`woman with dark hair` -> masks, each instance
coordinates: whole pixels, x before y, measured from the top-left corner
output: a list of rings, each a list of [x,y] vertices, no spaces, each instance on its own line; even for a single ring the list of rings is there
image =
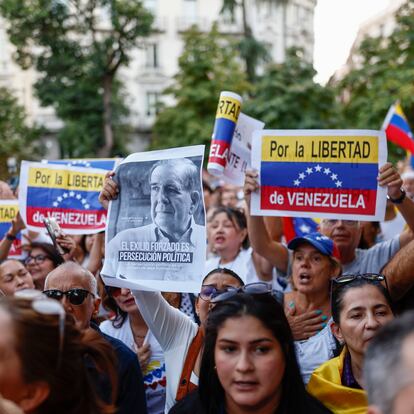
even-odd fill
[[[164,413],[166,388],[166,371],[163,351],[160,345],[152,333],[149,329],[142,316],[129,289],[112,287],[106,287],[103,297],[103,307],[116,313],[113,319],[102,322],[100,326],[101,331],[120,340],[137,354],[138,358],[143,374],[147,405],[148,414],[159,414]],[[169,304],[176,308],[180,308],[182,297],[180,293],[161,293]]]
[[[16,403],[25,413],[36,414],[109,414],[117,412],[113,404],[116,390],[115,358],[110,345],[92,330],[79,331],[75,326],[73,318],[66,316],[63,307],[56,301],[49,299],[40,293],[33,291],[20,291],[18,297],[5,297],[0,300],[0,329],[2,333],[0,339],[0,395]],[[108,385],[105,389],[113,391],[99,397],[92,374],[105,371],[105,380],[100,373],[99,377]],[[28,298],[27,293],[34,293]],[[107,399],[105,403],[100,397]],[[24,293],[26,298],[20,297]]]
[[[242,210],[230,207],[219,206],[213,209],[209,216],[207,226],[208,242],[209,248],[216,256],[209,259],[206,263],[205,271],[208,272],[215,268],[224,267],[232,270],[240,276],[246,283],[250,283],[265,279],[268,281],[272,281],[272,266],[263,258],[253,251],[249,245],[246,216]]]
[[[204,334],[204,327],[210,308],[210,301],[217,293],[232,287],[238,288],[244,284],[243,280],[232,270],[218,268],[209,272],[202,282],[201,290],[196,302],[196,312],[200,321],[200,326],[177,309],[169,305],[160,292],[140,291],[136,290],[132,291],[141,314],[148,327],[163,349],[166,366],[167,389],[166,394],[166,412],[176,401],[181,399],[193,389],[198,386],[198,378],[200,374],[200,366],[202,351],[202,342]],[[102,191],[99,198],[103,206],[107,206],[108,202],[116,198],[118,193],[117,183],[110,179],[111,172],[107,177]]]
[[[387,289],[382,283],[386,283],[385,276],[377,274],[359,274],[355,275],[344,275],[332,281],[332,316],[333,320],[332,329],[333,333],[339,342],[344,345],[340,355],[328,361],[315,370],[308,385],[308,391],[335,413],[342,414],[349,413],[358,414],[366,413],[368,405],[362,375],[363,362],[365,351],[370,341],[381,327],[394,318],[393,305]]]
[[[64,262],[63,258],[52,244],[40,242],[32,242],[29,247],[28,251],[28,255],[25,261],[26,268],[28,269],[32,276],[36,289],[43,291],[45,279],[50,272]]]
[[[196,302],[196,311],[200,321],[200,326],[180,311],[169,304],[159,292],[139,291],[133,291],[139,310],[149,329],[155,337],[163,350],[165,359],[167,384],[166,397],[166,411],[171,408],[173,404],[198,386],[198,378],[200,374],[200,366],[205,325],[210,308],[210,300],[217,294],[230,288],[238,288],[244,284],[241,278],[230,269],[220,268],[210,271],[203,280],[201,290]]]
[[[203,355],[201,365],[199,389],[177,404],[169,413],[174,414],[193,412],[199,414],[214,414],[219,413],[236,414],[252,412],[260,414],[293,413],[297,414],[330,413],[306,392],[296,359],[292,335],[283,308],[270,293],[256,294],[243,293],[244,287],[233,292],[223,293],[212,300],[214,307],[207,320]],[[244,291],[249,292],[249,284]]]

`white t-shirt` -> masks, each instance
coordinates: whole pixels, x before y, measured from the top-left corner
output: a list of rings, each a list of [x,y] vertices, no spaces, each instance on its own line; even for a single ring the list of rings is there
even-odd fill
[[[132,291],[141,314],[152,333],[159,343],[164,353],[167,383],[165,412],[169,411],[175,403],[175,399],[181,374],[190,344],[196,335],[198,330],[198,325],[194,322],[186,315],[179,310],[168,304],[159,292],[141,291]],[[192,376],[191,381],[195,382]]]
[[[163,351],[160,345],[149,329],[144,341],[151,346],[151,355],[148,364],[143,371],[144,388],[146,393],[147,407],[148,414],[160,414],[164,413],[166,393],[166,370]],[[101,331],[120,340],[135,353],[135,345],[128,315],[123,324],[120,328],[115,328],[110,320],[106,320],[100,324]]]
[[[313,371],[323,363],[332,358],[333,358],[336,345],[336,343],[330,327],[332,323],[332,319],[330,319],[325,327],[315,335],[306,340],[300,341],[295,341],[295,347],[296,355],[304,383],[307,384]]]
[[[381,231],[383,238],[383,240],[389,240],[399,235],[403,232],[406,225],[407,224],[401,213],[397,211],[396,213],[396,217],[394,219],[386,221],[381,222],[380,227],[381,225]]]
[[[246,284],[260,281],[257,275],[253,260],[253,250],[251,247],[247,249],[241,249],[239,253],[233,261],[225,264],[220,264],[220,257],[216,256],[211,258],[206,262],[204,276],[212,270],[216,268],[226,268],[234,272],[241,277],[241,278]]]

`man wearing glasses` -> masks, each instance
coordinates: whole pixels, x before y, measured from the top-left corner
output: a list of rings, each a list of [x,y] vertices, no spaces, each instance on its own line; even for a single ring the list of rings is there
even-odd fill
[[[401,248],[405,246],[413,239],[414,223],[414,202],[405,196],[405,192],[401,189],[402,181],[399,174],[389,162],[379,169],[380,173],[378,179],[379,185],[387,187],[389,200],[394,203],[408,224],[409,229],[403,232],[397,237],[391,240],[379,243],[367,250],[357,249],[360,240],[362,230],[359,221],[347,220],[323,219],[320,225],[320,232],[334,241],[339,249],[343,273],[379,273],[384,266],[395,254]],[[267,259],[280,271],[285,274],[290,274],[291,257],[286,246],[270,239],[264,225],[263,217],[257,216],[249,216],[248,221],[249,238],[255,251]],[[244,189],[246,200],[250,205],[250,196],[252,192],[258,189],[257,172],[247,171]]]
[[[50,298],[59,300],[67,312],[73,316],[78,329],[86,329],[91,327],[99,332],[112,345],[117,357],[118,381],[118,396],[117,400],[118,414],[141,413],[146,413],[146,403],[141,370],[136,355],[120,341],[101,332],[98,326],[90,320],[97,316],[101,300],[98,295],[96,279],[90,272],[73,262],[66,262],[49,273],[46,279],[44,294]]]

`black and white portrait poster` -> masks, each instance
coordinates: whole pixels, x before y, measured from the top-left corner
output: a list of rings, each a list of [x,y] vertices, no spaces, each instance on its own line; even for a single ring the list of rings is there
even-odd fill
[[[106,231],[106,254],[102,274],[105,284],[136,289],[181,292],[199,291],[205,261],[206,240],[205,213],[201,180],[201,171],[203,163],[204,145],[131,154],[117,167],[114,178],[119,188],[118,198],[110,203]]]

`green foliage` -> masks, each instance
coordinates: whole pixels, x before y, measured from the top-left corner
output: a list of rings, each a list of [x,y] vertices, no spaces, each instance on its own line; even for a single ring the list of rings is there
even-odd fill
[[[250,86],[240,66],[234,44],[223,39],[214,26],[210,33],[201,33],[194,27],[182,36],[185,44],[183,53],[179,59],[179,71],[175,78],[175,84],[164,92],[175,99],[175,106],[163,108],[156,120],[153,130],[152,148],[159,148],[175,147],[196,144],[210,144],[219,95],[222,90],[227,90],[242,94],[249,90]]]
[[[24,109],[18,105],[17,101],[8,90],[4,88],[0,88],[0,177],[5,178],[7,174],[6,162],[8,157],[14,157],[19,160],[26,159],[35,159],[39,157],[44,153],[43,148],[38,141],[42,132],[40,128],[28,126],[25,121],[26,115]]]
[[[299,50],[290,48],[287,53],[285,62],[281,64],[272,64],[267,67],[255,86],[255,91],[251,100],[244,105],[243,111],[266,123],[266,129],[337,128],[340,121],[338,108],[336,104],[333,90],[329,87],[324,87],[314,82],[315,71],[312,66],[303,59]]]
[[[62,156],[109,156],[120,149],[125,140],[125,129],[122,124],[128,109],[122,102],[121,85],[116,80],[116,73],[120,67],[129,63],[130,59],[129,53],[131,49],[138,47],[142,37],[150,34],[153,17],[143,6],[141,1],[133,0],[108,0],[80,1],[44,0],[0,0],[0,12],[9,21],[8,32],[10,39],[17,49],[16,56],[17,62],[24,68],[34,65],[40,76],[35,88],[42,105],[52,105],[60,118],[64,121],[65,125],[58,138],[61,144]]]
[[[222,4],[221,13],[229,12],[233,19],[235,19],[236,9],[241,7],[243,28],[243,33],[242,38],[237,41],[236,44],[240,54],[240,57],[244,60],[246,73],[247,77],[250,82],[255,82],[257,69],[260,64],[269,62],[271,57],[268,52],[268,46],[266,43],[258,41],[253,35],[251,28],[248,23],[248,15],[246,1],[244,0],[222,0]],[[287,0],[256,0],[257,3],[285,3]]]
[[[338,85],[338,91],[344,97],[343,112],[346,128],[380,129],[390,105],[399,99],[410,124],[414,129],[414,49],[413,45],[414,35],[414,0],[408,0],[399,11],[397,17],[397,27],[389,38],[366,38],[361,44],[358,51],[360,58],[360,64],[347,75]],[[389,143],[389,159],[395,161],[405,157],[405,151]]]

